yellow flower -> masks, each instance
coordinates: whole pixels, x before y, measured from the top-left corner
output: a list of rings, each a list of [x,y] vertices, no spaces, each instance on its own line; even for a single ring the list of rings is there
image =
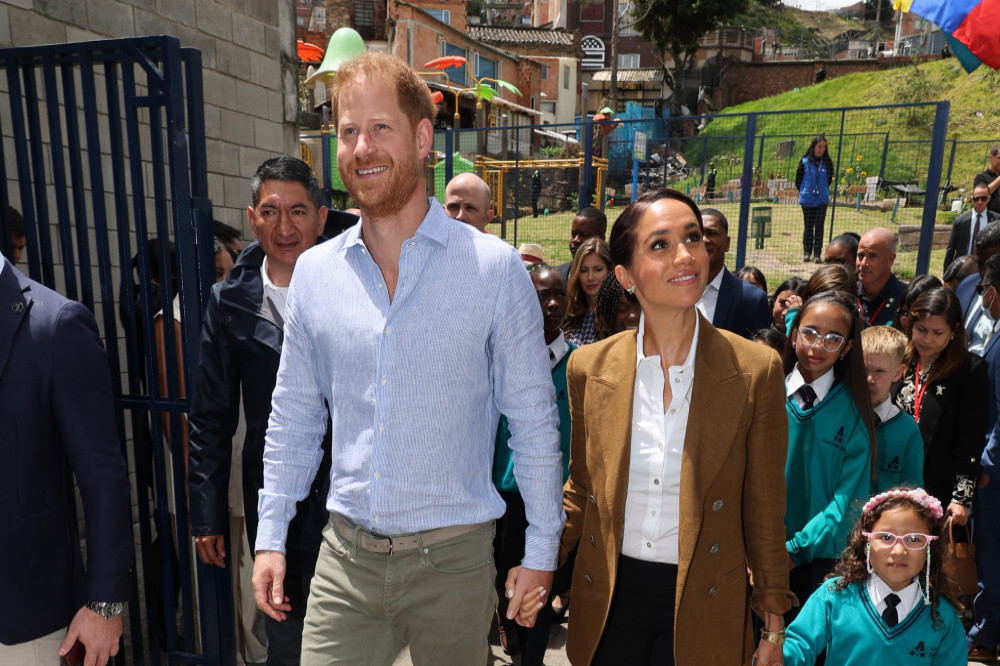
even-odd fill
[[[853,173],[853,168],[849,167],[847,168],[846,169],[846,173],[850,174]]]
[[[863,171],[859,173],[861,178],[865,178],[867,177],[867,173]]]
[[[856,161],[861,162],[862,160],[862,155],[858,154],[856,158]]]

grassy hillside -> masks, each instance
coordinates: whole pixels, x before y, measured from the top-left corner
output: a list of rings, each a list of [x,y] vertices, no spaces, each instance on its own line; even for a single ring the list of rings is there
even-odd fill
[[[889,108],[856,112],[809,112],[810,109],[898,104],[946,100],[951,103],[943,179],[950,163],[951,140],[983,142],[958,146],[952,168],[952,184],[967,187],[985,165],[988,142],[1000,142],[1000,101],[995,92],[1000,74],[985,67],[967,75],[954,58],[896,69],[849,75],[763,99],[723,109],[722,114],[742,114],[752,112],[791,111],[801,112],[758,117],[757,134],[768,137],[753,157],[765,178],[774,173],[792,177],[798,160],[812,136],[823,131],[831,141],[830,150],[834,159],[841,148],[840,176],[843,188],[858,181],[862,171],[894,180],[915,181],[922,185],[926,178],[934,111],[917,108]],[[715,162],[721,182],[741,176],[745,115],[714,119],[699,136],[687,143],[684,153],[690,164],[700,166],[705,159]],[[794,141],[789,157],[778,157],[777,141]],[[843,146],[837,141],[843,132]]]

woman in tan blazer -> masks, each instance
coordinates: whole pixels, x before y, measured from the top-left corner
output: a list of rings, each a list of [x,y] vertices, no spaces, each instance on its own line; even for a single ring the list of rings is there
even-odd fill
[[[570,474],[563,497],[567,520],[560,550],[563,560],[578,543],[566,652],[573,664],[659,664],[736,666],[749,661],[753,653],[750,608],[764,618],[766,630],[757,652],[756,666],[781,664],[782,614],[792,606],[784,537],[785,486],[783,473],[788,439],[783,376],[777,354],[712,326],[695,308],[705,286],[708,264],[700,214],[693,201],[672,189],[646,193],[620,215],[610,236],[616,276],[625,288],[637,296],[643,310],[641,327],[579,349],[569,360],[568,379],[572,424]],[[748,582],[747,568],[753,569],[752,594]]]

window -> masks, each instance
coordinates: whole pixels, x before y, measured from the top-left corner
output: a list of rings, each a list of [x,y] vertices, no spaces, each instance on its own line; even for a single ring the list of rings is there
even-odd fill
[[[619,34],[623,37],[632,37],[640,34],[635,30],[633,26],[635,19],[633,12],[634,7],[632,2],[629,2],[620,4],[620,11],[622,12],[620,20],[620,27]]]
[[[624,69],[636,69],[640,67],[640,54],[618,54],[618,67]]]
[[[571,71],[569,65],[564,65],[562,68],[562,88],[569,90],[570,76]]]
[[[458,68],[450,67],[444,70],[444,73],[448,75],[452,83],[463,87],[467,85],[468,65],[463,65]],[[468,58],[468,52],[464,49],[446,42],[442,42],[442,56],[446,56],[453,55]]]
[[[373,31],[374,25],[374,3],[370,0],[355,0],[355,12],[354,23],[355,27],[362,36],[364,38],[370,39],[374,37]]]
[[[495,79],[499,78],[499,69],[497,61],[489,58],[484,57],[477,53],[474,58],[475,62],[475,74],[476,78],[483,78],[483,77]]]
[[[556,102],[554,101],[543,100],[541,103],[540,109],[543,113],[556,114]]]
[[[600,1],[581,4],[580,13],[580,28],[582,32],[602,34],[604,31],[604,3]]]
[[[541,67],[540,77],[543,81],[548,79],[548,65],[546,64],[542,64]]]
[[[426,12],[431,15],[438,20],[442,22],[450,25],[450,10],[425,9]]]

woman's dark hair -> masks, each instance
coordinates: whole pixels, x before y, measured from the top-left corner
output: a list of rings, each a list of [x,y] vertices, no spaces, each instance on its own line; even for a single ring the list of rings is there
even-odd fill
[[[650,205],[661,199],[671,199],[679,201],[686,205],[693,211],[700,227],[703,231],[703,224],[700,210],[693,200],[681,192],[668,188],[663,188],[658,190],[648,192],[640,196],[623,211],[615,221],[610,236],[611,256],[614,265],[621,265],[627,268],[631,266],[636,243],[636,227]]]
[[[756,342],[762,342],[773,349],[781,355],[788,339],[784,333],[773,328],[765,328],[757,331],[752,335],[752,340]]]
[[[808,157],[813,156],[815,147],[820,141],[827,142],[828,146],[829,145],[826,138],[824,134],[818,134],[810,143],[808,148],[803,157]],[[824,155],[827,155],[828,149],[824,151]]]
[[[806,284],[802,297],[805,301],[818,294],[833,291],[841,291],[857,300],[858,294],[857,283],[851,271],[845,266],[841,264],[824,264],[817,269],[809,279]]]
[[[801,297],[804,291],[806,283],[800,276],[791,276],[782,282],[773,292],[769,300],[769,304],[773,308],[775,302],[781,293],[785,291],[791,291]]]
[[[801,320],[812,307],[821,304],[829,305],[839,310],[850,328],[846,333],[844,345],[851,343],[850,348],[837,359],[833,366],[835,379],[845,385],[849,392],[869,436],[871,455],[871,480],[875,480],[877,476],[876,454],[875,416],[871,403],[863,357],[861,334],[863,327],[857,306],[855,297],[842,291],[834,290],[817,294],[807,299],[797,313],[792,324],[791,334],[784,348],[783,358],[784,372],[786,376],[791,373],[797,361],[795,345]],[[831,264],[831,266],[843,269],[841,265]]]
[[[744,276],[750,276],[753,280],[753,282],[760,286],[763,291],[767,294],[767,283],[764,274],[757,267],[746,265],[736,271],[735,276],[740,279],[746,281]]]
[[[612,271],[603,281],[596,297],[595,330],[597,340],[602,340],[616,333],[616,320],[621,299],[623,298],[633,305],[638,305],[638,300],[635,295],[629,293],[623,289]]]
[[[919,296],[930,289],[943,286],[941,280],[934,276],[928,275],[919,275],[909,282],[899,296],[897,314],[894,321],[892,323],[892,327],[905,333],[900,322],[900,318],[909,314],[912,305]]]
[[[926,523],[929,535],[941,537],[945,519],[936,518],[930,509],[907,497],[891,497],[881,502],[863,515],[850,533],[847,546],[828,578],[839,576],[836,586],[836,591],[844,591],[850,584],[863,584],[868,577],[867,566],[867,551],[868,539],[861,533],[870,530],[886,510],[901,508],[909,508],[917,512]],[[942,558],[944,547],[940,538],[931,541],[929,546],[930,566],[930,591],[932,619],[936,626],[940,621],[938,610],[940,597],[946,598],[960,613],[962,608],[954,581],[942,571]],[[911,490],[903,486],[902,490]]]
[[[571,265],[567,287],[568,296],[566,317],[563,324],[563,330],[568,333],[576,329],[580,322],[588,311],[588,300],[579,283],[579,276],[582,264],[585,258],[592,254],[597,255],[605,264],[609,274],[613,274],[613,265],[608,244],[602,239],[598,237],[593,237],[584,241],[576,251]]]
[[[953,334],[947,345],[933,365],[928,376],[928,382],[937,381],[948,376],[962,364],[967,354],[967,336],[963,321],[961,308],[958,299],[950,289],[939,286],[927,290],[914,300],[909,310],[912,325],[931,316],[942,315]],[[911,338],[904,357],[904,362],[908,367],[919,359]]]

